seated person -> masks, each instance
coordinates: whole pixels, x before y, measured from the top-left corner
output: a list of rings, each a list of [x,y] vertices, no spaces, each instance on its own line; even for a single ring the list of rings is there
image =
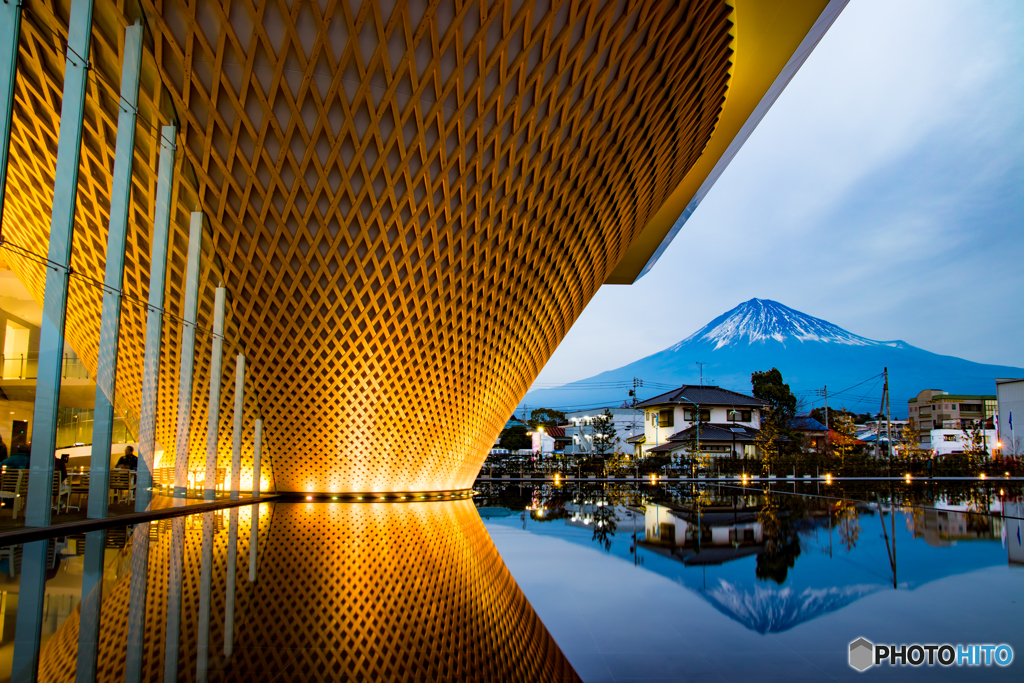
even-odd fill
[[[67,470],[67,464],[69,460],[69,454],[63,454],[59,456],[55,456],[54,471],[57,472],[59,471],[61,476],[60,480],[62,483],[67,481],[68,477]]]
[[[117,462],[115,466],[116,469],[128,469],[134,471],[138,470],[137,469],[138,458],[134,453],[134,448],[131,446],[127,446],[121,458]]]
[[[29,458],[30,449],[27,444],[22,444],[16,447],[14,454],[0,462],[0,465],[9,469],[29,469],[30,456]]]

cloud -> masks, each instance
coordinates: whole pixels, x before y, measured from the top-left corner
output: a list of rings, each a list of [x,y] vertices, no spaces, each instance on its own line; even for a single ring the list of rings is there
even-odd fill
[[[1024,332],[1018,299],[1024,285],[1019,266],[1024,250],[1024,78],[1024,5],[1016,0],[973,4],[932,0],[900,3],[860,0],[848,6],[649,275],[631,287],[605,286],[595,297],[539,377],[538,383],[570,381],[627,363],[674,344],[718,314],[751,297],[771,298],[867,336],[884,339],[901,338],[927,349],[984,362],[1024,365],[1017,340]]]

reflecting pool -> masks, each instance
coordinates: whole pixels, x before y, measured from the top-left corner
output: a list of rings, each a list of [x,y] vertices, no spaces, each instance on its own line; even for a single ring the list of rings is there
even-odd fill
[[[1022,660],[1003,666],[873,666],[862,674],[848,666],[849,644],[861,637],[878,644],[1006,644],[1024,658],[1024,552],[1021,545],[1021,491],[1003,486],[874,485],[674,486],[482,483],[474,500],[361,503],[277,500],[0,547],[0,681],[301,681],[448,680],[459,681],[932,680],[1021,680]]]
[[[1005,666],[874,666],[861,674],[848,665],[849,644],[861,637],[879,644],[1008,644],[1024,658],[1024,565],[1018,492],[997,488],[939,487],[926,484],[882,489],[779,485],[770,490],[735,485],[636,490],[623,485],[589,489],[568,484],[560,487],[484,487],[478,500],[487,529],[512,574],[579,675],[584,681],[801,680],[1022,680],[1024,660]]]

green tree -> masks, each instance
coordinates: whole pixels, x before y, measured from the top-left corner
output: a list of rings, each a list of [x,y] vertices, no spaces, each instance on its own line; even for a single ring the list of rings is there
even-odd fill
[[[499,446],[512,451],[524,449],[528,449],[532,447],[532,440],[527,433],[527,427],[520,425],[514,425],[502,431],[499,440]]]
[[[549,408],[538,408],[531,411],[530,415],[529,424],[531,428],[535,429],[539,426],[543,426],[547,428],[555,427],[566,422],[566,416],[565,412],[556,410]]]
[[[603,414],[592,419],[592,435],[593,451],[595,455],[604,457],[614,450],[617,440],[617,431],[615,427],[612,413],[606,408]]]
[[[768,404],[762,411],[760,429],[755,441],[761,453],[763,470],[767,474],[779,459],[782,443],[795,443],[791,437],[789,426],[796,413],[797,401],[788,384],[784,382],[781,372],[775,367],[768,371],[756,371],[751,374],[752,395]]]
[[[796,415],[797,401],[788,384],[784,382],[781,372],[775,368],[768,371],[758,372],[753,372],[751,376],[751,383],[754,396],[769,404],[766,412],[783,428]]]

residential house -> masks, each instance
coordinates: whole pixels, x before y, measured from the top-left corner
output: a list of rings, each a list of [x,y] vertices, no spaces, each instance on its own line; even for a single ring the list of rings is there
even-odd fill
[[[756,457],[755,441],[760,429],[761,415],[767,404],[761,400],[751,396],[713,386],[699,386],[686,385],[637,404],[644,412],[644,442],[642,446],[645,454],[660,453],[676,456],[685,450],[693,450],[699,440],[699,453],[719,456]]]
[[[589,454],[594,452],[594,430],[593,423],[596,418],[603,416],[606,411],[611,413],[616,435],[614,442],[604,451],[609,455],[616,452],[631,453],[633,449],[628,440],[637,434],[643,432],[642,412],[631,408],[600,407],[588,410],[567,413],[566,437],[572,441],[565,447],[565,453]]]

